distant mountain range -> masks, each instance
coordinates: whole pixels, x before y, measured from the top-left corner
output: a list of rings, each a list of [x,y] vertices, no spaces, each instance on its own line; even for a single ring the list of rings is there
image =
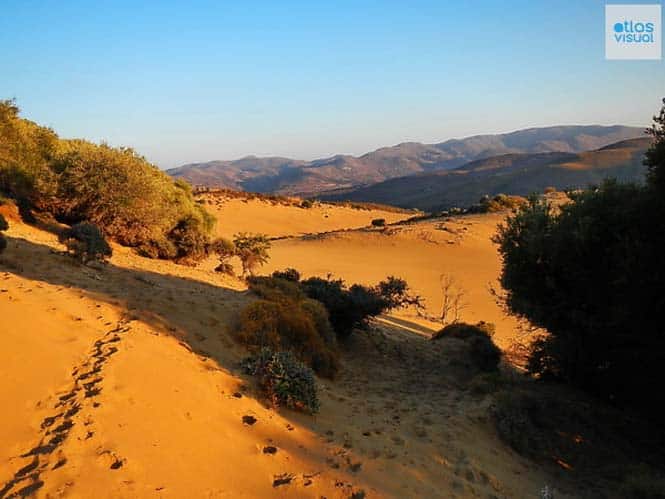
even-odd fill
[[[501,155],[471,162],[455,169],[424,173],[392,179],[369,186],[341,192],[325,194],[319,197],[325,200],[346,200],[385,203],[403,207],[418,208],[429,212],[455,207],[466,207],[477,202],[484,195],[508,194],[525,195],[535,192],[542,192],[547,186],[559,189],[582,187],[597,184],[609,176],[622,181],[642,181],[646,168],[642,163],[644,153],[651,143],[651,139],[646,137],[621,141],[596,150],[578,153],[558,152]]]
[[[307,161],[276,157],[259,158],[251,156],[236,160],[188,164],[168,171],[171,176],[185,179],[195,185],[230,188],[238,190],[314,196],[326,191],[356,188],[414,174],[452,169],[470,162],[499,155],[532,153],[575,153],[595,149],[623,140],[644,136],[643,128],[619,126],[557,126],[553,127],[527,129],[505,134],[475,136],[462,139],[449,140],[438,144],[404,143],[395,146],[381,148],[361,156],[338,155],[330,158]]]

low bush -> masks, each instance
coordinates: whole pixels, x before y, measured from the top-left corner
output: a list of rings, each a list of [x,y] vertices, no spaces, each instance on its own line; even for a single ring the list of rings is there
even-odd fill
[[[365,328],[369,319],[391,309],[414,304],[420,304],[420,298],[410,294],[407,282],[391,276],[374,287],[370,287],[355,284],[347,288],[343,280],[327,279],[313,277],[301,282],[302,288],[307,296],[322,303],[328,311],[332,326],[339,338],[347,338],[355,328]]]
[[[312,208],[313,204],[313,201],[309,199],[305,199],[300,203],[300,207],[306,209]]]
[[[477,204],[470,207],[468,211],[471,213],[492,213],[517,209],[527,203],[527,199],[521,196],[498,194],[492,197],[486,195],[481,198]]]
[[[460,339],[467,339],[479,336],[486,336],[491,338],[495,333],[495,328],[494,324],[481,321],[474,325],[466,323],[460,322],[453,323],[446,326],[442,329],[433,334],[432,339],[434,340],[446,337],[450,337]]]
[[[250,276],[247,280],[250,290],[262,298],[267,300],[276,301],[290,300],[301,301],[306,297],[303,291],[297,282],[276,277],[256,276]]]
[[[291,351],[297,358],[313,368],[320,376],[333,378],[338,369],[337,351],[333,336],[331,342],[330,326],[327,322],[324,312],[307,302],[300,302],[285,295],[278,296],[279,292],[272,288],[272,300],[264,299],[251,303],[241,311],[235,333],[239,342],[256,351],[266,348],[276,351]]]
[[[378,296],[371,294],[369,289],[358,285],[354,286],[353,289],[346,289],[342,280],[325,279],[313,277],[302,281],[302,287],[307,296],[322,303],[328,311],[332,327],[340,338],[348,337],[355,328],[362,327],[370,316],[378,315],[383,307],[383,303]]]
[[[257,377],[259,385],[274,407],[284,406],[290,409],[314,413],[318,412],[320,406],[318,398],[315,378],[312,370],[302,363],[289,351],[274,352],[265,347],[254,356],[243,360],[243,368],[246,373]]]
[[[492,340],[495,330],[494,324],[481,321],[475,325],[464,323],[455,323],[448,325],[436,333],[432,337],[433,340],[449,337],[463,340],[469,345],[471,358],[478,369],[485,372],[496,371],[500,362],[502,353]]]
[[[59,239],[67,248],[68,252],[78,259],[83,263],[90,261],[102,261],[112,255],[112,250],[101,231],[96,225],[86,222],[81,222],[65,230],[60,234]]]
[[[176,248],[175,258],[184,263],[197,261],[207,256],[210,242],[208,234],[209,231],[204,227],[205,223],[201,218],[191,215],[180,220],[172,230],[168,233],[168,238]]]
[[[159,238],[151,239],[139,245],[137,249],[138,254],[145,257],[155,259],[174,259],[179,252],[174,243],[165,237],[161,237]]]
[[[381,218],[377,219],[374,219],[371,221],[371,225],[375,227],[385,227],[386,223],[385,219]]]
[[[300,273],[296,269],[292,268],[288,268],[282,271],[275,271],[271,274],[273,278],[281,279],[294,282],[299,282],[301,277]]]

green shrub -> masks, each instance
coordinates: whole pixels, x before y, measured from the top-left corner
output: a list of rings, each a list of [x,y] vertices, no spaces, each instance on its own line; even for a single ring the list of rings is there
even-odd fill
[[[302,363],[298,361],[292,353],[287,351],[274,352],[269,349],[263,349],[255,356],[244,360],[243,366],[246,373],[257,377],[259,385],[274,407],[284,406],[291,409],[314,413],[318,412],[320,406],[317,394],[316,382],[312,370]]]
[[[114,148],[104,144],[97,145],[83,140],[62,140],[51,130],[19,117],[18,107],[11,101],[0,101],[0,192],[8,194],[17,200],[22,216],[31,216],[33,210],[45,212],[70,225],[85,221],[95,224],[109,237],[124,245],[138,248],[140,254],[170,259],[175,253],[162,242],[172,234],[177,258],[191,260],[206,256],[197,240],[205,242],[215,220],[194,200],[190,186],[182,180],[175,181],[130,148]],[[188,222],[191,217],[196,223]]]
[[[64,244],[69,252],[83,263],[90,261],[103,261],[107,257],[112,255],[112,250],[101,231],[96,225],[86,222],[81,222],[63,231],[59,237],[60,242]]]
[[[173,259],[177,256],[178,250],[173,242],[165,237],[159,237],[161,238],[151,239],[141,244],[136,248],[139,255],[149,258],[158,259]]]
[[[199,218],[191,215],[180,220],[172,230],[168,233],[168,239],[172,242],[176,249],[176,254],[175,258],[182,261],[196,261],[202,259],[208,254],[209,240],[208,232],[203,228],[204,222]]]
[[[288,268],[282,271],[275,271],[272,273],[272,277],[289,281],[295,282],[299,282],[301,277],[300,273],[296,269],[292,268]]]
[[[515,209],[526,204],[527,200],[523,197],[519,196],[500,194],[498,194],[492,197],[486,195],[481,198],[478,204],[470,209],[471,212],[491,213]]]
[[[450,337],[464,340],[480,336],[483,336],[492,338],[495,333],[495,328],[494,324],[481,321],[474,325],[466,323],[460,322],[450,324],[433,334],[432,339],[434,340],[446,337]]]
[[[312,208],[313,204],[313,201],[309,199],[302,200],[300,207],[306,209]]]
[[[256,276],[250,276],[247,280],[250,290],[263,299],[275,301],[290,300],[301,301],[305,298],[305,294],[297,282],[276,277]]]
[[[337,353],[334,343],[330,343],[326,336],[329,325],[322,327],[319,321],[321,317],[315,317],[310,311],[311,305],[304,305],[283,295],[280,299],[273,301],[263,299],[247,305],[241,312],[235,332],[238,341],[255,351],[266,348],[276,351],[292,351],[296,357],[310,366],[321,376],[332,378],[338,370]],[[317,330],[317,325],[323,329],[323,335]]]
[[[494,344],[492,338],[496,329],[493,324],[480,321],[477,325],[472,325],[464,323],[455,323],[448,325],[433,335],[431,339],[436,340],[447,337],[457,338],[465,341],[469,346],[471,358],[478,369],[485,372],[496,371],[502,356],[501,350]]]
[[[369,287],[357,284],[347,288],[342,280],[324,279],[313,277],[301,282],[302,289],[307,296],[322,303],[328,311],[332,327],[340,338],[347,338],[354,329],[365,327],[369,319],[377,316],[391,309],[412,304],[420,304],[420,298],[411,296],[406,281],[391,276],[374,287]]]
[[[665,279],[665,260],[662,256],[665,237],[665,104],[649,132],[655,140],[644,157],[648,172],[646,185],[621,184],[608,180],[600,186],[569,194],[571,201],[554,211],[536,197],[508,218],[495,237],[503,262],[501,282],[507,293],[506,304],[512,312],[547,330],[549,334],[534,343],[527,368],[533,374],[565,381],[621,406],[634,408],[654,417],[659,404],[648,387],[665,385],[665,338],[662,333],[663,283]]]
[[[379,219],[374,219],[371,221],[371,225],[375,227],[385,227],[386,223],[385,219],[381,218],[377,218]]]
[[[322,303],[328,311],[332,326],[339,337],[344,338],[349,336],[355,328],[363,327],[368,319],[379,314],[385,307],[384,301],[369,289],[359,285],[355,285],[350,289],[346,289],[342,280],[323,279],[314,277],[301,282],[303,289],[307,296]]]

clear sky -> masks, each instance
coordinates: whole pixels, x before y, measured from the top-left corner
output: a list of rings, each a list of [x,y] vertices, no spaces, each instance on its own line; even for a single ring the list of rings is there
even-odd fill
[[[307,159],[339,153],[357,154],[404,141],[438,142],[450,138],[552,124],[614,124],[647,125],[665,93],[665,61],[605,61],[604,56],[604,4],[598,0],[376,1],[188,1],[53,1],[3,0],[0,12],[0,98],[16,98],[25,117],[54,128],[61,135],[132,146],[162,167],[215,159],[232,159],[246,155],[278,155]]]

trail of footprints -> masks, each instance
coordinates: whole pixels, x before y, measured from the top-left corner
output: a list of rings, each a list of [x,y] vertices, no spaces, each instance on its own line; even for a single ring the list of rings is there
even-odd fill
[[[83,363],[73,369],[72,373],[73,383],[70,389],[58,397],[51,414],[43,419],[40,430],[41,437],[38,444],[20,456],[22,458],[32,458],[30,463],[17,470],[12,478],[0,490],[0,499],[9,498],[25,497],[34,493],[45,484],[42,476],[45,472],[59,468],[65,465],[67,461],[60,448],[69,435],[73,427],[79,422],[76,416],[84,409],[99,407],[100,403],[96,399],[102,391],[103,369],[108,360],[118,351],[118,343],[131,328],[126,320],[121,320],[115,327],[94,343],[91,353]],[[99,454],[107,460],[110,469],[117,469],[123,466],[123,461],[110,451],[103,451]],[[92,418],[86,416],[81,423],[88,428],[84,438],[89,440],[94,434],[91,428]]]

